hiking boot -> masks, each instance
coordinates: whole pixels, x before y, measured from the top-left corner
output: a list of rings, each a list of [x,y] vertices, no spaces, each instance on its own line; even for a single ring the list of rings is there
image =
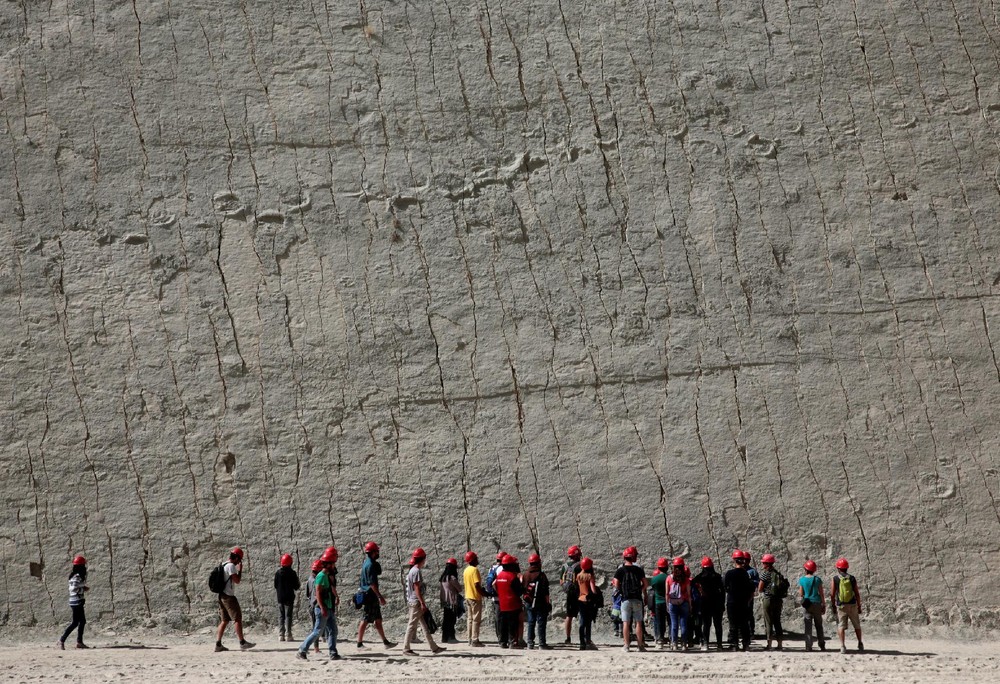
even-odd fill
[[[568,637],[564,640],[563,644],[566,645],[571,645],[572,643],[572,639],[569,637]]]
[[[76,645],[77,650],[78,649],[89,649],[90,647],[86,645],[86,644],[82,642],[78,642]]]
[[[215,652],[221,652],[228,651],[229,649],[220,643],[215,644]]]
[[[63,641],[61,640],[57,642],[60,650],[65,650],[65,645]]]
[[[825,641],[820,639],[818,643],[820,651],[824,651],[826,650]]]
[[[334,653],[330,655],[330,660],[333,661],[341,660],[342,658],[339,653]]]
[[[308,657],[306,652],[297,649],[296,653],[296,657],[299,659],[304,660],[308,660]]]
[[[256,644],[245,640],[240,643],[240,649],[245,651],[254,648]]]

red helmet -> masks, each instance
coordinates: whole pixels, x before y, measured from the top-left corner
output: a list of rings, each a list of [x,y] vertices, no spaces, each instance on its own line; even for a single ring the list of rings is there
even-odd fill
[[[666,557],[662,557],[657,560],[656,567],[659,569],[667,569],[669,566],[669,561]]]
[[[702,558],[701,563],[702,568],[714,567],[714,564],[711,558],[706,556]]]
[[[337,561],[339,555],[337,549],[331,546],[326,549],[320,558],[320,561],[324,563],[333,563]]]
[[[72,565],[76,566],[77,565],[86,565],[88,560],[82,555],[78,555],[72,559]]]
[[[286,553],[281,556],[280,561],[280,565],[283,567],[289,567],[293,565],[293,558],[290,554]]]
[[[411,558],[411,564],[419,562],[426,559],[426,553],[424,549],[418,546],[413,552]]]
[[[847,570],[849,567],[849,563],[847,559],[842,557],[837,560],[835,565],[838,570]]]
[[[817,568],[816,562],[810,559],[806,561],[803,565],[803,569],[810,573],[814,573]]]
[[[321,559],[317,559],[312,562],[311,568],[313,572],[320,572],[323,568],[324,563]]]
[[[761,562],[764,564],[775,564],[776,560],[775,556],[769,553],[762,555]]]
[[[244,555],[243,550],[239,547],[235,547],[231,550],[230,554],[239,558],[242,559]]]
[[[580,562],[581,570],[585,572],[590,572],[593,568],[593,561],[588,557],[584,557]]]
[[[448,565],[458,566],[458,560],[453,557],[447,559],[445,564]]]
[[[742,551],[743,559],[747,561],[748,563],[752,560],[752,556],[750,552],[746,550]]]
[[[528,561],[528,565],[541,565],[541,558],[538,553],[534,553],[529,556]]]
[[[735,549],[732,554],[732,559],[735,561],[744,560],[744,552],[739,549]]]
[[[478,561],[478,557],[476,553],[472,551],[467,551],[464,557],[465,563],[471,563],[475,561]]]
[[[506,552],[502,551],[498,551],[497,555],[496,556],[496,560],[498,563],[502,563],[503,559],[503,558],[507,556]]]
[[[582,554],[580,547],[576,545],[572,545],[567,550],[567,556],[574,560],[578,560]]]
[[[673,559],[672,565],[675,567],[681,567],[685,566],[685,562],[683,558],[683,557],[678,556]]]
[[[380,548],[374,541],[370,541],[365,544],[364,548],[364,552],[367,554],[381,551]]]
[[[501,565],[513,565],[518,563],[519,561],[517,557],[512,555],[506,555]]]
[[[638,549],[634,546],[630,546],[624,550],[622,555],[624,559],[633,562],[638,558]]]

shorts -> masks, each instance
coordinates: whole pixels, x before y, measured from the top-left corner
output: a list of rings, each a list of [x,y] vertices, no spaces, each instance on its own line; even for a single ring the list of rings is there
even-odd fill
[[[382,620],[381,606],[378,598],[374,591],[369,590],[365,593],[362,608],[362,620],[367,623],[373,623]]]
[[[837,607],[838,613],[839,629],[847,630],[848,622],[852,623],[855,629],[860,630],[861,628],[858,607],[856,603],[841,605]]]
[[[567,617],[572,619],[577,617],[579,613],[579,603],[577,599],[573,597],[569,594],[567,594],[566,609],[566,613]]]
[[[621,605],[621,620],[624,622],[643,622],[643,603],[641,599],[623,599]]]
[[[242,614],[240,605],[236,597],[224,594],[219,594],[219,600],[220,614],[222,622],[242,622]]]

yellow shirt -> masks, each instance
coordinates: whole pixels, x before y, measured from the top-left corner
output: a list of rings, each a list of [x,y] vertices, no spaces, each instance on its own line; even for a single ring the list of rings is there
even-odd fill
[[[481,576],[478,567],[473,566],[469,566],[464,569],[463,575],[465,598],[469,600],[481,600],[482,594],[477,585],[481,583]]]

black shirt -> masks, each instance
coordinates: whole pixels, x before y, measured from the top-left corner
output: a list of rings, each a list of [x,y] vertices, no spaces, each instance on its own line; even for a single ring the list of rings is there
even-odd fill
[[[286,605],[294,602],[295,594],[300,589],[300,582],[296,572],[290,567],[283,567],[279,568],[274,577],[274,585],[278,602]]]
[[[724,577],[724,581],[727,603],[738,604],[747,604],[751,601],[754,594],[755,588],[753,581],[749,576],[744,568],[740,567],[736,567],[727,571]]]
[[[625,600],[641,600],[643,597],[642,586],[645,575],[643,567],[634,565],[623,565],[619,567],[614,576],[618,583],[618,587],[624,601]]]

